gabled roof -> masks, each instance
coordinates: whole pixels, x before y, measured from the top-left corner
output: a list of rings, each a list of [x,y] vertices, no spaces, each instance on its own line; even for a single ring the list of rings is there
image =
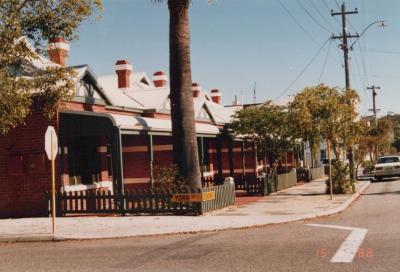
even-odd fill
[[[169,88],[160,88],[152,87],[145,90],[131,91],[123,91],[127,96],[133,100],[138,102],[145,110],[153,110],[158,113],[160,110],[170,110],[169,103],[169,92],[170,94]]]
[[[76,97],[81,97],[85,96],[81,94],[79,88],[81,85],[79,84],[83,82],[89,84],[90,84],[94,87],[95,91],[94,89],[95,94],[90,98],[94,98],[103,100],[105,104],[111,105],[112,103],[109,97],[105,92],[103,88],[98,81],[97,76],[90,67],[91,66],[84,64],[86,65],[71,66],[71,67],[75,72],[76,73],[74,78],[72,79],[75,83],[76,89]]]
[[[161,113],[165,113],[170,111],[169,86],[165,87],[155,87],[153,83],[150,83],[148,78],[145,73],[137,72],[131,74],[131,87],[127,90],[118,89],[117,84],[117,75],[100,76],[99,79],[106,93],[115,106],[135,107],[139,109]],[[223,125],[223,124],[232,122],[232,117],[237,109],[227,108],[219,104],[213,102],[208,93],[202,92],[199,97],[194,98],[194,105],[195,117],[197,120],[204,119],[205,112],[209,115],[209,119],[214,123]]]
[[[205,102],[210,109],[210,110],[213,114],[217,123],[223,123],[221,124],[231,123],[234,115],[239,109],[238,107],[225,107],[219,104],[215,103],[211,101],[207,101]]]
[[[118,79],[116,74],[97,77],[89,65],[70,66],[76,73],[73,79],[77,87],[78,97],[99,99],[103,100],[106,105],[138,110],[146,110],[161,113],[167,113],[170,111],[169,86],[163,87],[155,87],[153,83],[144,72],[132,72],[130,80],[131,84],[130,88],[126,90],[122,90],[118,88]],[[213,123],[222,125],[231,122],[235,110],[231,108],[226,108],[221,105],[214,103],[207,93],[203,93],[198,97],[194,98],[194,105],[195,117],[197,120],[208,119]],[[34,71],[31,69],[39,69],[43,70],[49,67],[59,67],[59,65],[53,62],[44,56],[36,53],[37,58],[29,59],[21,71],[14,71],[22,76],[29,76],[29,71]],[[81,82],[89,83],[94,87],[96,94],[92,97],[88,97],[80,95],[79,88]],[[35,52],[35,50],[27,38],[23,37],[21,41],[25,42],[28,48]]]
[[[131,84],[130,88],[125,91],[136,91],[145,90],[150,88],[154,88],[153,82],[150,80],[144,72],[132,72],[130,76],[130,80]],[[114,75],[109,75],[99,76],[99,80],[103,87],[108,90],[117,90],[121,91],[118,88],[118,78],[116,74]]]

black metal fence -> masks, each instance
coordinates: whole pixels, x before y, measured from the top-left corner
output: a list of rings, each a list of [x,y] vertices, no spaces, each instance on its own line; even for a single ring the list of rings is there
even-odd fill
[[[308,169],[306,168],[298,168],[296,169],[297,177],[297,181],[300,182],[309,182],[310,180],[310,173]]]
[[[324,167],[320,167],[316,168],[309,168],[311,169],[305,168],[298,168],[296,172],[297,172],[297,181],[299,182],[301,181],[305,182],[309,182],[313,180],[317,179],[324,176],[325,175],[324,171]]]
[[[247,192],[247,195],[264,195],[295,186],[297,182],[297,176],[295,171],[290,171],[292,172],[276,175],[272,177],[266,176],[257,176],[259,177],[251,176],[246,176],[243,178],[235,178],[235,184],[236,190],[242,190]]]

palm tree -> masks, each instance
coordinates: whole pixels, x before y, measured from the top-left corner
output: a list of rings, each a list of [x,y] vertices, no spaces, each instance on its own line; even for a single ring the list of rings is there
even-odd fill
[[[193,97],[191,88],[192,82],[191,72],[190,49],[189,9],[190,0],[168,0],[168,5],[170,17],[169,26],[169,59],[171,115],[172,123],[173,153],[174,162],[177,166],[182,177],[194,188],[201,188],[201,181],[199,160],[195,124]],[[157,0],[158,3],[163,0]]]

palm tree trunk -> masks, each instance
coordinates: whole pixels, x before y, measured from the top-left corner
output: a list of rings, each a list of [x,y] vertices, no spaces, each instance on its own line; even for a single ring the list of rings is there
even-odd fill
[[[192,82],[191,74],[190,51],[189,9],[189,0],[169,0],[168,5],[170,16],[169,35],[170,57],[170,87],[171,91],[170,95],[171,105],[172,132],[173,144],[173,154],[174,162],[178,167],[180,174],[193,188],[201,188],[201,177],[199,163],[198,151],[195,127],[193,97],[191,88]]]

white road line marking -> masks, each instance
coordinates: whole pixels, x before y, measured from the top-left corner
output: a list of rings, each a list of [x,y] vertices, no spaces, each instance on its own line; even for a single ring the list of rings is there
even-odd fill
[[[351,230],[351,233],[349,235],[341,245],[339,249],[336,251],[335,255],[331,258],[330,262],[337,263],[350,263],[352,262],[368,231],[367,229],[359,228],[355,228],[343,226],[330,225],[314,224],[307,224],[307,226],[319,227],[332,228],[344,230]]]

